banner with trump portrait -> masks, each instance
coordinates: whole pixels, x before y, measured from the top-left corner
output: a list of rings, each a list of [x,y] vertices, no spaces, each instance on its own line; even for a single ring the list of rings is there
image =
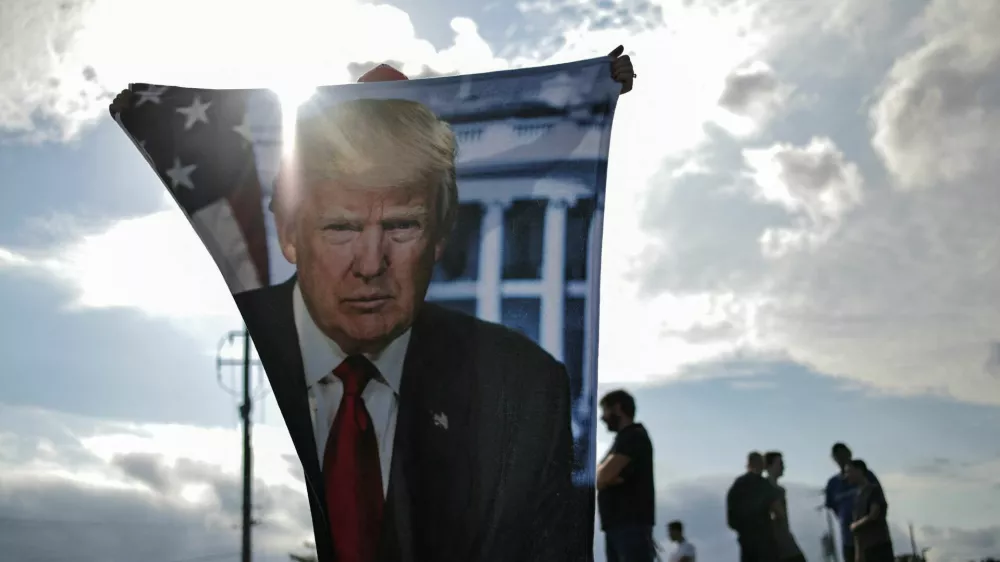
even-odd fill
[[[288,107],[270,90],[211,90],[136,83],[112,113],[169,190],[214,259],[239,308],[303,468],[319,561],[550,561],[591,559],[594,527],[595,404],[601,240],[609,137],[620,85],[612,79],[608,57],[554,66],[410,81],[389,67],[379,67],[358,84],[320,87],[299,107]]]

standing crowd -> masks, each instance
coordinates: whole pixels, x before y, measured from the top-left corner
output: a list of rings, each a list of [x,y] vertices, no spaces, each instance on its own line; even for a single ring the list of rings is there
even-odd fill
[[[746,473],[737,478],[728,491],[726,501],[728,526],[737,533],[742,562],[805,562],[805,558],[790,529],[785,488],[778,483],[786,470],[781,452],[773,451],[762,454],[755,451],[748,455]],[[878,480],[863,460],[853,458],[851,451],[844,443],[836,443],[832,448],[832,457],[840,469],[827,483],[825,491],[825,507],[837,515],[841,532],[843,562],[892,562],[894,558],[891,537],[886,517],[888,504]]]
[[[596,481],[598,508],[608,562],[650,562],[661,559],[661,550],[654,538],[655,516],[655,495],[652,443],[646,428],[635,420],[636,406],[634,397],[624,390],[615,390],[605,395],[599,403],[602,421],[615,436],[613,443],[597,467]],[[785,489],[779,482],[785,471],[784,455],[776,450],[765,453],[754,451],[747,456],[746,472],[734,480],[726,496],[726,522],[737,535],[741,562],[806,562],[805,557],[791,530]],[[843,443],[835,443],[830,451],[839,471],[826,482],[824,506],[836,515],[841,532],[843,562],[894,562],[891,536],[886,518],[888,505],[879,481],[863,460],[853,458],[851,450]],[[683,522],[675,520],[667,524],[668,535],[674,546],[668,557],[668,562],[696,562],[696,549],[685,539]]]

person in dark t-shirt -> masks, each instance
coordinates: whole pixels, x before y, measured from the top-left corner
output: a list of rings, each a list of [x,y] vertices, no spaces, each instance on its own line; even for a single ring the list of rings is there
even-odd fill
[[[653,447],[646,429],[634,420],[636,408],[634,398],[625,390],[614,390],[601,399],[602,420],[610,431],[616,434],[612,446],[599,465],[597,471],[598,508],[602,526],[606,539],[606,554],[608,562],[650,562],[657,557],[657,548],[653,537],[655,496],[653,470]]]
[[[747,461],[747,472],[735,480],[727,493],[726,501],[728,526],[736,532],[740,548],[740,562],[777,562],[779,558],[778,546],[772,526],[772,513],[781,518],[786,517],[780,491],[762,475],[764,467],[764,459],[762,454],[755,451],[748,454]]]
[[[894,558],[891,536],[886,517],[888,506],[882,487],[868,479],[868,467],[861,459],[853,459],[847,464],[846,477],[858,489],[855,497],[850,528],[853,535],[856,560],[847,562],[893,562]]]

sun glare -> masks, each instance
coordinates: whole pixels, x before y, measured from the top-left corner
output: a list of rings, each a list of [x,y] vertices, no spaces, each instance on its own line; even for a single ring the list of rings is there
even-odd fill
[[[282,118],[282,146],[284,155],[291,154],[294,150],[295,126],[295,119],[298,108],[315,94],[316,86],[308,86],[304,84],[286,83],[272,89],[278,97],[280,102]]]

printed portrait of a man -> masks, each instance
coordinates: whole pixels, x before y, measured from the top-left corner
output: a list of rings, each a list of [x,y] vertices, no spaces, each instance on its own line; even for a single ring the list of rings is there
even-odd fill
[[[295,451],[292,472],[303,475],[319,562],[434,561],[477,562],[538,561],[585,562],[593,557],[596,392],[601,248],[610,134],[618,95],[631,89],[632,67],[620,46],[610,56],[544,67],[416,80],[385,64],[369,70],[355,84],[318,87],[303,104],[266,89],[230,90],[134,83],[116,97],[108,109],[174,199],[219,269],[254,345],[244,347],[244,372],[263,366],[273,400],[260,413],[276,406]],[[251,449],[249,457],[283,457],[273,451]]]
[[[282,257],[295,267],[296,274],[283,283],[234,295],[252,337],[305,471],[319,560],[547,561],[564,559],[569,546],[570,518],[588,513],[570,513],[572,448],[569,380],[564,366],[530,339],[507,328],[424,301],[434,268],[448,243],[459,200],[456,179],[456,137],[450,126],[421,103],[399,99],[357,99],[304,110],[296,124],[294,151],[283,161],[270,206]]]

